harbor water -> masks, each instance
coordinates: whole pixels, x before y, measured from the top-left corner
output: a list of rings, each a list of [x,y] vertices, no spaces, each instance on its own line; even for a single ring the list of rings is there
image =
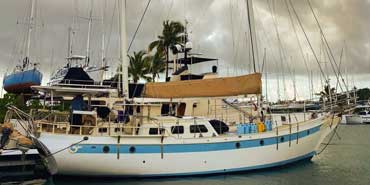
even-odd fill
[[[330,143],[321,154],[316,156],[310,161],[304,161],[286,166],[275,168],[240,173],[206,176],[189,177],[167,178],[128,179],[126,178],[97,178],[71,177],[55,177],[47,184],[64,185],[76,184],[81,185],[159,185],[244,185],[259,185],[263,184],[270,185],[311,185],[315,184],[334,185],[370,185],[370,125],[340,125],[337,130],[338,135],[334,135]],[[220,158],[225,158],[228,156],[220,156]],[[328,142],[330,135],[325,142]],[[254,158],[259,156],[250,156]],[[324,143],[321,148],[325,147]]]

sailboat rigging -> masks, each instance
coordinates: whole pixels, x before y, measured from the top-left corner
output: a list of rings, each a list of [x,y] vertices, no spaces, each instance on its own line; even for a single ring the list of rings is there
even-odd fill
[[[167,82],[145,84],[142,96],[138,98],[129,97],[127,43],[126,0],[119,0],[119,18],[120,52],[119,96],[113,97],[113,89],[103,88],[87,88],[56,86],[34,86],[33,88],[51,96],[66,96],[72,99],[71,110],[67,113],[36,110],[31,112],[40,140],[53,152],[57,152],[55,156],[60,174],[94,176],[124,176],[145,177],[178,176],[223,173],[252,170],[279,166],[302,160],[310,160],[315,154],[324,138],[339,124],[341,112],[334,109],[320,111],[302,115],[292,113],[275,115],[263,110],[261,98],[262,90],[262,74],[257,72],[258,57],[254,31],[250,28],[252,55],[254,73],[235,77],[218,77],[217,66],[212,66],[212,72],[196,75],[189,72],[188,66],[215,60],[207,58],[187,56],[188,40],[184,39],[185,44],[179,46],[174,60],[168,62],[177,66],[171,78]],[[227,98],[250,98],[250,103],[243,109]],[[248,26],[253,27],[252,0],[246,0],[248,11]],[[180,52],[185,53],[184,58],[176,59]],[[290,119],[294,115],[295,121]],[[333,101],[331,106],[336,106]]]

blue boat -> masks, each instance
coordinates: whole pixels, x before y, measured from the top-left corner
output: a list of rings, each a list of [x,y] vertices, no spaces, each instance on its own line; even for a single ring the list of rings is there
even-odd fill
[[[42,77],[42,73],[38,70],[35,67],[34,69],[22,71],[17,71],[11,74],[4,77],[3,84],[4,89],[9,93],[19,94],[22,93],[30,93],[31,91],[31,86],[38,85],[42,84],[41,83]]]
[[[14,71],[10,74],[4,76],[3,81],[3,88],[9,93],[19,94],[26,93],[32,93],[31,86],[36,85],[41,85],[42,76],[41,72],[37,68],[38,63],[33,62],[32,63],[30,57],[31,37],[34,26],[35,27],[34,23],[35,15],[35,7],[36,3],[35,0],[31,0],[30,7],[30,14],[28,20],[29,20],[28,25],[28,33],[25,41],[25,46],[27,46],[25,52],[25,56],[23,56],[22,65],[17,65]]]

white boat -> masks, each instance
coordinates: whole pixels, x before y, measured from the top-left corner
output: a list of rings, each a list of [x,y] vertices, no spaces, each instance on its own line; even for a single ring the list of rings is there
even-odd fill
[[[176,108],[175,114],[167,116],[153,116],[151,109],[162,104],[139,102],[133,102],[122,99],[120,103],[109,102],[96,108],[92,107],[92,97],[107,93],[110,89],[86,89],[66,87],[34,87],[52,96],[65,95],[73,96],[72,107],[69,113],[50,111],[45,112],[37,111],[31,113],[33,123],[37,126],[38,137],[48,148],[53,153],[58,165],[58,173],[66,175],[101,176],[111,177],[116,176],[150,177],[210,174],[252,170],[284,165],[301,160],[309,160],[315,155],[321,143],[330,132],[335,129],[341,119],[336,112],[323,112],[313,113],[309,118],[299,119],[285,119],[295,114],[283,115],[279,117],[260,116],[260,108],[249,113],[243,112],[237,124],[223,125],[221,120],[215,121],[205,117],[190,117],[184,116],[181,104],[177,107],[169,105],[169,109]],[[151,98],[181,98],[191,98],[198,97],[205,101],[208,106],[208,114],[220,115],[214,108],[213,113],[209,106],[213,98],[219,96],[256,95],[257,104],[262,91],[261,75],[257,73],[250,76],[215,78],[208,80],[188,80],[184,82],[150,83],[145,86],[144,94]],[[127,98],[128,83],[125,23],[125,7],[123,1],[119,1],[121,26],[121,46],[122,74],[124,84],[121,91]],[[103,106],[109,110],[105,116],[99,113],[99,107]],[[86,106],[82,96],[88,97]],[[192,108],[194,112],[198,105],[193,104]],[[231,87],[228,90],[222,87]],[[217,87],[217,91],[211,90]]]
[[[283,165],[301,160],[309,160],[314,156],[324,138],[336,127],[341,118],[334,113],[314,113],[311,117],[302,119],[295,118],[296,122],[288,121],[287,117],[295,114],[280,115],[269,119],[274,122],[272,128],[257,132],[249,131],[242,133],[236,130],[241,124],[249,122],[241,118],[237,125],[231,125],[225,130],[215,126],[210,119],[200,117],[156,116],[150,117],[150,108],[159,104],[120,104],[110,106],[111,114],[107,117],[101,117],[97,110],[76,110],[72,108],[71,113],[45,112],[33,112],[32,117],[38,129],[39,140],[43,142],[54,155],[58,165],[58,173],[66,175],[101,176],[131,176],[135,177],[174,176],[222,173],[259,169]],[[107,89],[86,89],[63,87],[34,87],[41,91],[45,91],[52,95],[59,96],[63,94],[73,95],[78,94],[83,94],[88,97],[109,93]],[[130,120],[120,119],[120,114],[115,112],[132,108]],[[197,88],[191,96],[196,96]],[[261,86],[256,86],[256,93]],[[118,109],[123,105],[125,109]],[[161,98],[167,97],[164,93]],[[199,91],[202,95],[205,91]],[[254,122],[259,122],[257,118]]]
[[[129,122],[115,121],[121,115],[112,113],[113,117],[101,118],[96,110],[72,110],[72,114],[47,111],[43,113],[35,111],[31,114],[38,129],[39,139],[53,153],[58,165],[58,174],[92,176],[131,176],[136,177],[173,176],[224,173],[259,169],[283,165],[301,160],[309,160],[314,156],[324,138],[336,127],[340,119],[336,114],[326,113],[318,113],[306,118],[298,117],[294,123],[281,117],[296,116],[292,114],[287,115],[281,114],[271,119],[274,123],[271,129],[265,131],[241,133],[237,131],[238,125],[229,125],[228,129],[222,130],[214,125],[210,119],[199,117],[156,116],[152,117],[142,115],[146,112],[150,116],[150,108],[158,104],[130,104],[134,111],[138,107],[144,111],[133,112]],[[70,95],[74,92],[82,92],[87,96],[98,96],[102,93],[108,93],[108,89],[93,90],[89,89],[70,89],[63,87],[50,87],[44,89],[58,96],[65,93]],[[81,124],[77,123],[74,115],[81,115]],[[112,106],[111,112],[117,112],[113,109],[119,105]],[[244,123],[245,119],[241,118],[238,123]],[[20,123],[13,119],[14,124]]]
[[[370,106],[368,105],[359,105],[357,106],[356,106],[353,114],[345,115],[342,116],[344,117],[342,123],[345,124],[369,124],[370,122]]]
[[[250,170],[278,166],[305,159],[309,160],[315,155],[319,145],[325,137],[337,124],[329,125],[332,116],[324,115],[316,119],[301,123],[278,127],[269,132],[244,135],[239,135],[235,133],[218,134],[206,119],[177,119],[172,117],[166,118],[167,123],[159,126],[155,124],[138,127],[138,135],[132,135],[116,134],[117,128],[110,128],[111,135],[98,132],[99,128],[103,132],[103,127],[98,128],[95,136],[91,135],[87,141],[70,147],[69,146],[82,140],[83,135],[61,134],[42,132],[39,139],[53,152],[66,148],[68,149],[55,155],[60,174],[94,176],[172,176],[221,173]],[[163,134],[150,135],[152,131],[159,133],[158,128]],[[200,131],[194,132],[194,127]],[[336,117],[335,122],[340,121]]]

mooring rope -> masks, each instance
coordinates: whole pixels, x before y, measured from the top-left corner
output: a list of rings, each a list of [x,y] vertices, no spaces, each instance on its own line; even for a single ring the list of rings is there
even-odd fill
[[[52,156],[56,154],[66,150],[71,147],[79,144],[83,142],[83,141],[87,141],[89,139],[86,135],[81,141],[74,143],[66,147],[55,152],[48,155],[46,156],[48,157]]]
[[[324,147],[320,150],[322,151],[317,152],[317,155],[319,155],[323,152],[325,151],[325,150],[331,142],[335,135],[336,135],[336,131],[339,126],[339,124],[337,124],[335,128],[334,127],[333,132],[334,132],[327,143],[325,143]],[[332,119],[331,124],[332,125],[334,119]],[[338,134],[338,138],[341,138],[339,136]]]

